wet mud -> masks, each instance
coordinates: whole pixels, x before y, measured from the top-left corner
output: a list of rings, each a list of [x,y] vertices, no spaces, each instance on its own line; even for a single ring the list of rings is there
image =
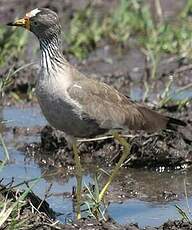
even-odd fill
[[[164,131],[154,134],[135,134],[133,138],[125,138],[131,146],[130,156],[133,158],[129,162],[124,164],[125,167],[129,166],[135,168],[146,167],[150,169],[155,169],[159,167],[163,167],[171,169],[176,169],[179,167],[186,167],[190,166],[192,160],[191,157],[191,140],[185,137],[182,133],[175,131]],[[60,167],[62,162],[63,166],[69,165],[73,167],[73,154],[71,150],[68,146],[65,140],[64,134],[48,126],[46,126],[41,132],[41,143],[31,143],[30,145],[26,145],[22,150],[26,150],[26,154],[30,155],[50,166]],[[105,163],[105,167],[116,164],[122,153],[122,147],[110,136],[106,139],[102,140],[86,141],[79,144],[79,151],[83,162],[88,163],[92,162],[93,163],[98,161],[99,165]],[[50,164],[47,158],[48,155],[50,158]],[[42,159],[44,155],[46,159]],[[83,161],[85,157],[87,161]]]

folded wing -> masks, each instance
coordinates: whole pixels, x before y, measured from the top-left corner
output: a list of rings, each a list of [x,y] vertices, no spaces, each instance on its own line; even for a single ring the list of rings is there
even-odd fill
[[[140,104],[133,101],[105,83],[98,82],[91,79],[85,79],[87,80],[75,81],[73,85],[68,88],[68,92],[69,96],[77,102],[81,107],[83,112],[88,118],[93,119],[98,123],[101,128],[108,129],[122,129],[139,130],[143,130],[151,132],[161,129],[165,129],[169,124],[169,127],[171,122],[170,118],[160,114]],[[184,121],[182,124],[179,125],[185,125]],[[176,118],[172,120],[178,121]],[[178,124],[178,122],[172,122],[174,123]]]

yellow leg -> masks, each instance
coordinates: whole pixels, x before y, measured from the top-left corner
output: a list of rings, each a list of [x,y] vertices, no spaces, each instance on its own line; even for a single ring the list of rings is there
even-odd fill
[[[99,195],[99,202],[102,201],[103,198],[111,183],[117,174],[122,164],[126,159],[130,152],[130,146],[124,138],[119,136],[118,133],[115,133],[113,134],[114,138],[115,139],[124,147],[122,156],[121,157],[119,161],[113,170],[107,182],[103,188]]]
[[[73,150],[75,162],[76,173],[77,187],[76,195],[77,199],[77,219],[80,219],[81,217],[81,196],[82,180],[82,169],[80,161],[80,158],[78,152],[77,145],[75,144],[73,144]]]

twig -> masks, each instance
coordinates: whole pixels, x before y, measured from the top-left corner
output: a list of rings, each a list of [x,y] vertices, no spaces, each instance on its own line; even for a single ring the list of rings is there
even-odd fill
[[[109,136],[95,137],[97,138],[91,138],[85,139],[87,138],[81,139],[76,140],[79,142],[87,142],[98,141],[103,140],[112,139],[115,137],[111,135],[107,135]],[[128,138],[134,138],[140,136],[138,135],[120,135],[121,137]]]
[[[134,153],[133,155],[128,158],[122,165],[121,168],[124,164],[125,165],[133,159],[134,159],[135,155]]]

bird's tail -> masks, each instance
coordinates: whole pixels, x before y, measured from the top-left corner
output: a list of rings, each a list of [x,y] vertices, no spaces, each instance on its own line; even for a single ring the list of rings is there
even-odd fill
[[[186,124],[183,120],[182,122],[181,120],[166,116],[143,106],[141,106],[137,108],[142,116],[141,122],[139,123],[140,127],[139,128],[148,132],[154,132],[159,130],[160,129],[165,129],[176,130],[177,128],[177,126],[186,126]]]
[[[167,129],[176,130],[177,126],[184,126],[185,127],[187,125],[184,121],[170,117],[166,117],[168,118],[167,127],[166,126]]]

